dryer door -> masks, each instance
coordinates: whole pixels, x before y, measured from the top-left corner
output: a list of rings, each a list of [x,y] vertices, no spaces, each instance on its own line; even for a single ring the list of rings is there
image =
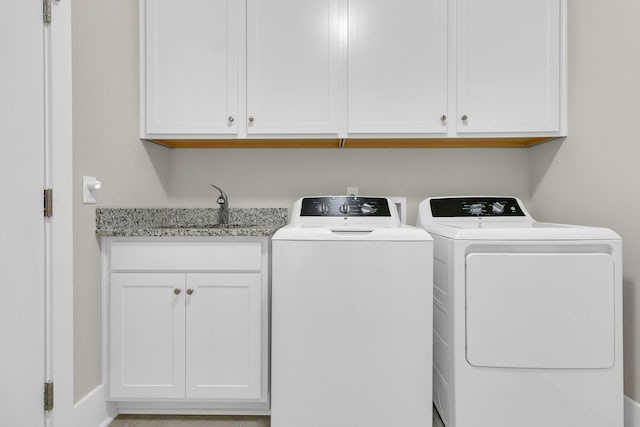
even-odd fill
[[[614,263],[611,255],[603,253],[470,253],[466,259],[466,355],[468,363],[474,366],[489,367],[535,368],[608,368],[614,364]]]

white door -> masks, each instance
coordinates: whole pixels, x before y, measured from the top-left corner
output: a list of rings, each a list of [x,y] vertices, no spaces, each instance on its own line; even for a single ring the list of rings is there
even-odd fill
[[[398,1],[380,0],[348,0],[348,133],[447,133],[447,0],[402,0]]]
[[[339,22],[338,0],[247,0],[247,96],[248,134],[337,134],[339,113],[338,94],[339,66],[338,62]]]
[[[111,309],[110,332],[110,394],[112,398],[184,398],[185,299],[184,285],[185,281],[185,274],[160,273],[112,273],[111,278],[110,295]]]
[[[187,274],[187,306],[186,389],[186,398],[260,399],[261,395],[261,360],[262,356],[261,311],[261,274]]]
[[[456,121],[458,133],[491,132],[558,132],[560,120],[560,0],[458,0],[458,18],[457,16],[458,100]]]
[[[238,48],[239,26],[239,2],[235,0],[146,0],[144,9],[146,29],[144,39],[146,51],[144,56],[146,103],[146,134],[236,134],[238,130],[238,90],[239,52]]]
[[[44,368],[44,291],[44,223],[42,198],[44,183],[44,86],[42,1],[18,1],[5,3],[0,18],[0,56],[2,63],[0,70],[0,128],[2,132],[2,153],[0,157],[0,194],[2,198],[0,213],[0,267],[2,295],[0,301],[0,425],[20,427],[44,426],[43,396]]]

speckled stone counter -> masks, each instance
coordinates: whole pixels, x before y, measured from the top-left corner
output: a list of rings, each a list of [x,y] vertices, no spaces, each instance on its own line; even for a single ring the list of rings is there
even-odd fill
[[[218,209],[208,208],[189,209],[185,208],[96,208],[96,236],[142,237],[189,236],[271,236],[278,229],[287,223],[287,208],[230,208],[229,213],[229,224],[225,226],[218,224]]]

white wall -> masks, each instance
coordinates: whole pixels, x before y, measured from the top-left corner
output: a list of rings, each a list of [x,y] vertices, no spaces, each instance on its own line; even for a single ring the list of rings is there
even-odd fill
[[[581,0],[569,2],[569,137],[562,142],[547,143],[531,149],[531,210],[537,219],[611,227],[624,238],[624,320],[625,393],[636,401],[640,401],[640,327],[640,293],[637,289],[640,279],[640,228],[637,223],[640,216],[640,129],[637,125],[640,112],[640,2],[629,0]]]
[[[82,175],[97,176],[105,186],[97,195],[100,204],[131,206],[164,206],[168,200],[165,189],[168,169],[168,151],[158,146],[140,142],[137,137],[138,123],[138,35],[137,31],[138,15],[137,2],[132,0],[86,1],[72,0],[73,60],[73,122],[74,224],[74,398],[78,401],[102,382],[101,373],[101,310],[99,248],[95,234],[95,205],[83,205],[81,190]]]
[[[171,150],[138,140],[138,19],[137,2],[130,0],[112,0],[105,2],[73,0],[74,178],[74,286],[75,396],[78,401],[101,382],[99,248],[94,233],[94,206],[81,204],[80,184],[82,175],[96,176],[105,184],[98,194],[98,206],[217,206],[209,183],[217,183],[228,192],[232,207],[288,207],[300,196],[309,194],[344,193],[346,185],[357,185],[362,193],[408,196],[408,221],[414,222],[418,202],[429,195],[476,193],[514,194],[527,199],[529,188],[529,167],[527,151],[523,149],[332,150]]]
[[[73,13],[74,131],[74,271],[75,397],[79,399],[100,383],[100,342],[99,249],[94,233],[94,208],[80,203],[80,181],[83,174],[100,177],[106,187],[97,195],[99,206],[215,206],[215,196],[208,183],[217,183],[227,191],[232,207],[288,207],[297,198],[305,194],[342,193],[347,185],[360,187],[360,193],[408,196],[408,220],[414,222],[417,203],[429,195],[464,194],[512,194],[523,198],[538,219],[610,226],[625,237],[625,346],[626,394],[640,401],[638,320],[640,264],[634,262],[640,253],[640,228],[633,226],[640,209],[636,160],[640,154],[639,129],[634,126],[640,100],[640,27],[640,3],[630,0],[569,0],[570,136],[563,142],[551,142],[531,149],[267,150],[172,150],[138,141],[138,99],[137,2],[133,0],[110,0],[105,2],[72,0]]]
[[[529,172],[527,149],[320,149],[206,150],[172,150],[170,157],[171,177],[169,187],[169,201],[172,206],[214,207],[216,194],[208,184],[214,183],[222,187],[228,194],[231,207],[289,207],[300,196],[318,194],[344,194],[347,186],[357,186],[361,195],[407,196],[407,222],[415,224],[418,203],[428,196],[456,194],[515,194],[528,200]]]

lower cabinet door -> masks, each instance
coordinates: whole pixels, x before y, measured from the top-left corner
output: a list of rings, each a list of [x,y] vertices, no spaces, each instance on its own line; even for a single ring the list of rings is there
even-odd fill
[[[113,273],[111,277],[110,306],[110,395],[113,400],[135,398],[183,398],[185,391],[185,346],[185,274],[123,273]]]
[[[257,399],[261,398],[261,274],[186,274],[186,328],[187,332],[186,347],[186,398]]]

